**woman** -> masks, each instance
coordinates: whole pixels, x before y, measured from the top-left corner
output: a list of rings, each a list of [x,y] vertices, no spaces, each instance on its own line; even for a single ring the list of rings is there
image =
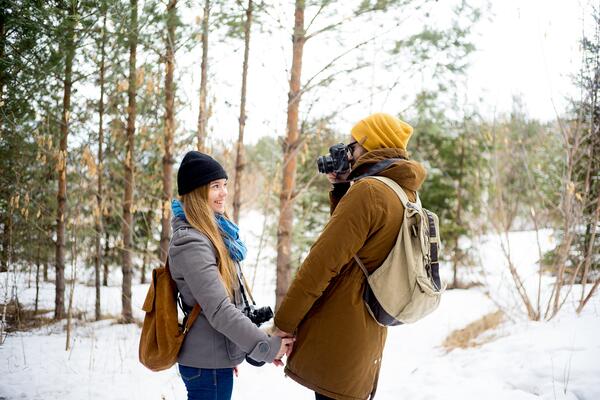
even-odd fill
[[[181,202],[173,201],[172,237],[169,248],[170,271],[180,293],[184,309],[190,311],[197,302],[203,310],[187,334],[178,357],[179,370],[187,390],[189,400],[204,399],[230,399],[233,385],[233,374],[246,355],[257,361],[271,362],[282,366],[281,358],[293,340],[268,335],[251,322],[241,311],[244,304],[242,296],[239,263],[245,255],[246,248],[239,238],[237,226],[227,219],[224,206],[227,195],[227,174],[219,163],[208,155],[195,151],[189,151],[184,157],[177,175],[178,187]]]

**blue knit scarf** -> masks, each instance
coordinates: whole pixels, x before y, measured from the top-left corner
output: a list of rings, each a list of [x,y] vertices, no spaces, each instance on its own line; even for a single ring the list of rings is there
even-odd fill
[[[237,262],[241,262],[246,257],[247,249],[245,245],[239,236],[239,228],[236,224],[229,220],[223,215],[215,212],[216,221],[225,244],[232,259]],[[174,199],[172,202],[172,211],[175,216],[183,219],[187,222],[182,205],[178,200]]]

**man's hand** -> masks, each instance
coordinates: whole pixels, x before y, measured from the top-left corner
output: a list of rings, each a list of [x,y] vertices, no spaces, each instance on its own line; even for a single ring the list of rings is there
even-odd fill
[[[347,172],[342,174],[338,174],[334,172],[330,173],[326,175],[331,184],[346,182],[346,180],[348,177],[351,171],[350,170]]]
[[[277,366],[282,366],[284,365],[282,361],[281,362],[281,358],[285,355],[289,356],[291,353],[293,347],[293,343],[296,339],[292,337],[283,337],[281,341],[281,346],[279,351],[275,357],[273,364]]]
[[[279,329],[278,327],[274,326],[274,329],[272,334],[275,336],[278,336],[284,338],[293,338],[294,336],[293,334],[285,332]]]

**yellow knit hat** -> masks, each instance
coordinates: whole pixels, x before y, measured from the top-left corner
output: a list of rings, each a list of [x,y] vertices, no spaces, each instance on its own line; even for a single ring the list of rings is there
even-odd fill
[[[400,148],[406,150],[406,146],[413,132],[412,126],[391,115],[384,113],[375,113],[360,121],[352,128],[351,133],[352,137],[359,143],[366,138],[362,146],[368,151],[384,148]]]

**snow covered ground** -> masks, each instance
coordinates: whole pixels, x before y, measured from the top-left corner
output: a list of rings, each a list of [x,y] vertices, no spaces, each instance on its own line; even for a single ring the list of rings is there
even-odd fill
[[[549,322],[531,322],[521,318],[510,284],[498,238],[487,238],[475,243],[487,268],[483,278],[488,287],[446,292],[438,310],[418,323],[389,329],[377,399],[600,399],[600,296],[595,297],[580,316],[575,315],[572,301],[568,301],[561,315]],[[11,334],[0,348],[0,399],[185,399],[185,388],[175,368],[159,373],[148,371],[136,360],[140,327],[136,325],[119,325],[108,319],[101,322],[76,323],[71,350],[66,351],[63,324],[50,325],[33,331]],[[281,398],[295,400],[314,398],[313,394],[283,375],[283,369],[268,365],[259,369],[243,363],[234,386],[233,399]],[[449,333],[497,309],[498,304],[509,311],[514,320],[507,320],[488,334],[490,341],[480,347],[446,352],[440,345]],[[537,283],[534,265],[537,255],[534,233],[521,232],[510,235],[512,260],[528,278],[528,285],[534,294]],[[270,250],[264,250],[257,269],[255,288],[258,304],[273,304],[274,278]],[[120,288],[116,285],[102,289],[102,312],[117,316],[120,311]],[[93,310],[94,295],[92,287],[77,285],[75,291],[75,308]],[[141,306],[146,292],[146,285],[135,285],[133,294],[134,316],[142,318]],[[21,303],[31,305],[34,298],[34,289],[25,289],[25,275],[19,275],[19,294]],[[45,284],[40,292],[42,308],[52,308],[53,296],[52,284]],[[255,246],[251,251],[246,266],[248,281],[254,277]],[[258,216],[254,215],[241,224],[258,229],[262,224]],[[551,233],[543,232],[542,245],[547,248],[551,243]],[[256,243],[259,232],[248,232],[246,241]],[[5,286],[6,276],[0,273],[0,282]],[[492,300],[485,294],[489,289]]]

